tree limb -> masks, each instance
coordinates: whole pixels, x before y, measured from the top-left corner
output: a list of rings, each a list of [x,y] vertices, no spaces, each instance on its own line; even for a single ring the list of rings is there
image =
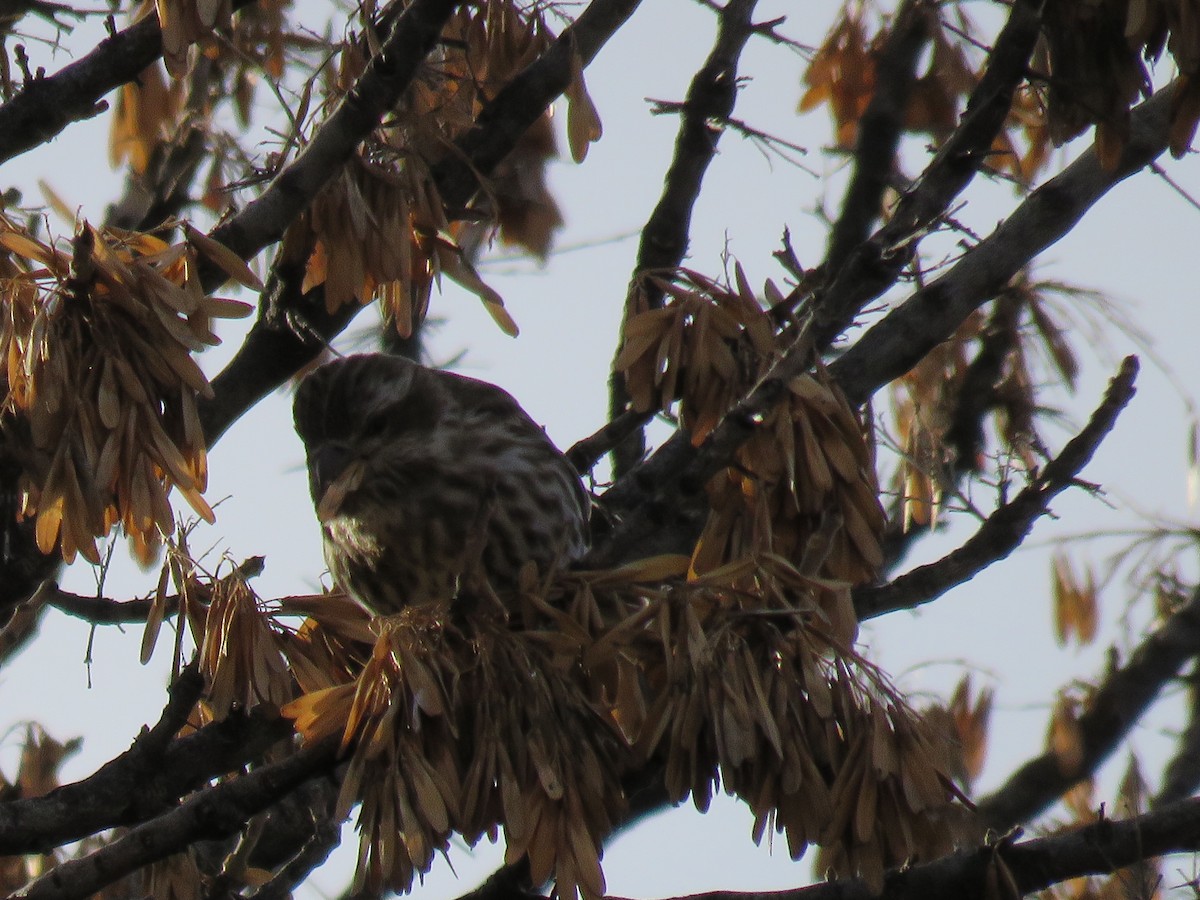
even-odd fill
[[[854,166],[838,218],[831,229],[823,265],[831,275],[838,272],[852,251],[869,237],[870,230],[881,214],[884,192],[891,183],[895,171],[896,155],[904,128],[909,97],[922,51],[929,39],[928,17],[937,13],[923,0],[905,0],[896,12],[894,25],[878,56],[875,91],[857,124],[857,133],[853,155]]]
[[[434,48],[445,23],[462,0],[414,0],[397,19],[395,26],[355,84],[292,163],[285,168],[257,198],[211,232],[211,236],[247,260],[280,238],[290,223],[299,215],[401,98],[429,52]],[[210,289],[227,279],[225,273],[215,271],[205,282]]]
[[[893,284],[910,259],[921,236],[943,214],[956,196],[968,185],[988,159],[989,152],[1010,111],[1014,92],[1027,73],[1027,64],[1041,31],[1041,0],[1016,0],[989,56],[985,71],[969,100],[961,122],[924,171],[914,186],[902,196],[893,216],[877,233],[850,253],[840,270],[828,272],[832,282],[819,292],[814,302],[816,344],[823,349],[841,335],[865,306]]]
[[[1008,556],[1021,544],[1056,496],[1075,483],[1078,473],[1091,459],[1100,444],[1112,430],[1120,413],[1133,397],[1138,366],[1136,356],[1125,359],[1117,375],[1111,380],[1103,401],[1082,431],[1067,443],[1059,455],[1048,463],[1015,498],[999,507],[964,544],[935,562],[920,566],[883,585],[863,585],[854,590],[854,604],[861,621],[900,609],[911,609],[932,601],[950,589],[969,580],[989,565]]]
[[[1112,872],[1151,857],[1200,849],[1200,799],[1187,799],[1140,816],[1123,820],[1105,820],[1070,831],[1015,843],[1005,840],[999,845],[954,854],[935,861],[894,870],[886,874],[882,892],[877,892],[860,879],[842,878],[801,888],[764,893],[713,891],[690,895],[686,900],[972,900],[1028,894],[1072,878]]]
[[[978,802],[978,815],[985,826],[1000,831],[1028,821],[1053,803],[1076,782],[1090,775],[1115,748],[1158,695],[1160,691],[1200,649],[1200,588],[1190,599],[1139,645],[1126,665],[1111,672],[1088,700],[1087,707],[1078,720],[1080,758],[1075,761],[1062,758],[1051,749],[1020,767],[1000,789]]]
[[[907,372],[937,344],[947,339],[969,314],[1000,291],[1030,261],[1069,232],[1091,206],[1116,185],[1157,158],[1167,147],[1170,111],[1175,85],[1163,88],[1132,111],[1130,137],[1117,168],[1110,172],[1103,169],[1094,145],[1062,172],[1032,193],[994,232],[970,250],[942,276],[917,292],[873,326],[829,368],[852,405],[862,405],[879,388]]]
[[[137,824],[176,806],[179,798],[204,785],[212,778],[233,771],[258,758],[272,745],[293,735],[292,723],[262,709],[234,714],[182,738],[172,738],[186,720],[202,688],[200,675],[187,669],[171,688],[171,699],[157,725],[140,735],[130,748],[81,781],[60,787],[43,796],[0,803],[0,856],[44,852],[108,828]]]
[[[86,856],[63,862],[24,889],[19,896],[33,900],[65,900],[86,896],[149,864],[183,850],[197,840],[223,837],[238,831],[253,814],[269,807],[291,791],[328,771],[336,757],[340,736],[334,735],[323,741],[303,748],[277,762],[262,766],[247,774],[225,781],[198,794],[177,808],[144,822],[113,842]]]
[[[1156,807],[1193,795],[1200,786],[1200,681],[1200,666],[1194,665],[1188,679],[1188,722],[1178,739],[1176,752],[1165,768],[1159,791],[1153,799],[1152,806]]]
[[[637,312],[634,304],[640,300],[651,308],[661,307],[663,291],[644,277],[650,272],[674,269],[681,264],[687,249],[692,213],[705,175],[723,131],[719,124],[730,117],[736,104],[738,61],[753,30],[752,15],[758,0],[731,0],[718,12],[719,26],[715,43],[703,66],[694,75],[682,107],[673,158],[666,174],[660,199],[642,230],[638,254],[627,294],[618,341],[618,354],[626,322]],[[613,477],[620,477],[641,459],[645,451],[644,429],[638,429],[613,450]],[[610,380],[610,419],[617,420],[627,409],[630,399],[622,374],[614,366]]]
[[[577,55],[584,69],[640,4],[642,0],[592,0],[579,16],[542,55],[502,89],[479,113],[472,128],[455,143],[456,152],[449,153],[431,170],[440,195],[450,211],[466,206],[479,187],[480,175],[487,175],[505,158],[528,129],[569,86],[572,76],[573,60]]]

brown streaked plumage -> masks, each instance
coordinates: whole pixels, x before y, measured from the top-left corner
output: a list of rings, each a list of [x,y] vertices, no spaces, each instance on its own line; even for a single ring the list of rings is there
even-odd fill
[[[315,370],[299,385],[294,402],[295,427],[306,446],[311,492],[323,529],[326,562],[336,584],[378,614],[393,613],[411,604],[450,599],[461,590],[477,589],[483,577],[499,592],[514,586],[519,568],[532,560],[542,573],[581,557],[587,545],[587,498],[577,474],[540,428],[508,393],[493,385],[386,355],[360,355],[334,361]]]

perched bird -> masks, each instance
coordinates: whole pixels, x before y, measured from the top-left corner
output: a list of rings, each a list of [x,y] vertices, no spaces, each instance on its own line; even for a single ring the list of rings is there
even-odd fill
[[[515,586],[521,566],[532,560],[543,574],[581,557],[587,547],[588,498],[576,472],[539,427],[509,394],[492,384],[423,366],[393,355],[358,355],[325,364],[302,380],[294,401],[295,426],[306,447],[311,492],[323,530],[325,560],[335,583],[377,614],[395,613],[407,605],[454,598],[461,591],[478,591],[486,583],[498,591]]]

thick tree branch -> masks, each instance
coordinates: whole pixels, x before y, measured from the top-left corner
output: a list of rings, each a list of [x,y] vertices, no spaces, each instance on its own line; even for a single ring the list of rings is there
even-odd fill
[[[905,0],[897,12],[892,30],[879,55],[877,66],[876,89],[858,122],[852,175],[837,219],[831,229],[823,266],[831,276],[838,272],[852,251],[868,238],[871,229],[881,214],[884,193],[891,183],[895,171],[896,155],[904,128],[909,97],[922,51],[929,39],[928,17],[937,13],[923,0]]]
[[[1085,213],[1116,184],[1148,165],[1166,150],[1174,84],[1162,89],[1132,111],[1130,138],[1116,170],[1105,171],[1093,146],[1057,176],[1033,192],[991,235],[970,250],[946,273],[907,299],[864,334],[830,369],[853,406],[863,404],[876,390],[908,371],[937,344],[949,338],[970,313],[997,294],[1030,261],[1069,232]]]
[[[647,273],[672,269],[680,265],[686,252],[693,209],[723,130],[721,124],[733,114],[737,95],[738,60],[753,30],[752,15],[758,0],[732,0],[718,12],[719,26],[715,43],[703,66],[694,75],[681,108],[680,124],[673,156],[658,203],[642,230],[637,259],[625,303],[620,334],[631,316],[639,312],[634,303],[641,302],[652,308],[660,307],[663,291],[645,278]],[[613,476],[620,477],[641,459],[645,451],[644,430],[635,430],[613,453]],[[626,412],[630,398],[622,374],[614,368],[610,381],[610,419],[616,420]]]
[[[141,72],[162,55],[161,31],[157,16],[150,15],[103,40],[90,52],[53,75],[35,79],[23,86],[22,90],[0,108],[0,163],[5,162],[55,137],[70,124],[94,117],[108,108],[102,97],[117,87],[136,80]],[[253,0],[234,0],[233,8],[237,10],[250,4]]]
[[[91,52],[53,75],[34,80],[0,108],[0,164],[56,137],[69,124],[94,117],[108,108],[101,98],[116,87],[135,80],[141,72],[162,55],[161,30],[156,16],[151,15],[100,42]]]
[[[1138,366],[1136,357],[1126,357],[1116,376],[1111,380],[1103,401],[1082,431],[1067,443],[1059,455],[1049,462],[1014,499],[1000,506],[963,545],[935,562],[920,566],[883,585],[863,585],[854,590],[854,602],[859,618],[864,620],[900,609],[911,609],[934,600],[950,589],[969,580],[989,565],[1008,556],[1021,544],[1057,495],[1077,482],[1077,476],[1115,425],[1117,417],[1133,397]]]
[[[65,900],[86,896],[149,864],[183,850],[198,840],[224,837],[239,830],[251,816],[271,806],[281,798],[313,778],[322,777],[332,767],[337,754],[339,735],[301,749],[278,762],[263,766],[245,775],[225,781],[198,794],[177,808],[141,824],[110,844],[82,858],[63,862],[27,887],[20,895],[31,900]]]
[[[1200,664],[1195,664],[1188,678],[1189,684],[1188,722],[1178,739],[1175,754],[1165,768],[1160,789],[1153,801],[1153,806],[1159,806],[1194,795],[1200,787]]]
[[[1077,781],[1090,775],[1115,748],[1155,699],[1164,685],[1173,679],[1185,664],[1200,652],[1200,592],[1199,588],[1187,603],[1173,614],[1138,646],[1127,664],[1111,672],[1089,698],[1086,710],[1080,715],[1077,723],[1081,753],[1076,761],[1065,759],[1051,749],[1019,768],[1001,788],[978,803],[978,815],[985,826],[1001,831],[1026,822],[1051,805]]]
[[[1188,799],[1138,817],[1124,820],[1107,820],[1056,835],[962,852],[928,863],[903,867],[886,874],[882,892],[878,893],[860,879],[844,878],[800,888],[766,893],[715,891],[690,895],[686,900],[983,900],[987,898],[1023,896],[1075,877],[1110,873],[1149,858],[1170,853],[1200,850],[1200,799]]]
[[[293,734],[291,722],[259,710],[235,714],[182,738],[171,739],[184,723],[203,687],[199,675],[186,669],[172,688],[170,702],[156,726],[138,737],[129,749],[81,781],[58,788],[43,796],[0,803],[0,856],[44,852],[108,828],[138,824],[176,806],[178,799],[218,776],[233,771],[260,757],[269,747]]]
[[[987,162],[989,152],[1008,115],[1016,89],[1026,75],[1027,64],[1040,33],[1041,0],[1016,0],[991,52],[983,75],[968,101],[962,122],[940,149],[913,187],[903,195],[893,216],[873,237],[856,248],[838,271],[828,272],[832,282],[818,293],[814,306],[816,343],[823,349],[843,333],[865,306],[893,285],[915,250],[915,244]]]

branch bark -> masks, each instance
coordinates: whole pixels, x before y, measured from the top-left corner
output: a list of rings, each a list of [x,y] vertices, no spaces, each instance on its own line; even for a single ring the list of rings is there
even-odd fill
[[[1025,199],[993,233],[970,250],[943,275],[908,298],[864,334],[847,352],[829,367],[852,405],[862,405],[882,386],[903,375],[940,342],[947,339],[968,315],[992,297],[1035,257],[1067,234],[1090,208],[1114,186],[1152,162],[1165,151],[1174,85],[1163,88],[1132,111],[1130,138],[1117,168],[1110,172],[1103,169],[1094,145],[1063,171]]]
[[[930,225],[943,215],[956,196],[967,186],[987,160],[991,148],[1008,115],[1016,89],[1026,75],[1028,62],[1041,32],[1041,0],[1016,0],[991,52],[984,73],[969,100],[961,124],[946,141],[915,184],[901,199],[892,218],[869,240],[859,245],[838,270],[829,272],[831,283],[819,292],[814,304],[816,346],[824,349],[849,327],[853,320],[869,302],[893,285],[915,250],[916,243]]]
[[[1056,835],[962,852],[928,863],[893,870],[886,875],[882,892],[877,892],[860,879],[844,878],[806,887],[767,893],[715,891],[690,895],[686,900],[971,900],[1028,894],[1072,878],[1109,873],[1151,857],[1200,849],[1200,799],[1186,799],[1138,817],[1122,820],[1107,820]]]
[[[157,724],[137,738],[131,747],[87,778],[59,788],[43,796],[0,803],[0,856],[45,852],[108,828],[139,824],[176,806],[180,797],[201,787],[212,778],[234,771],[259,757],[271,746],[293,734],[292,723],[261,710],[233,715],[182,738],[173,739],[200,695],[202,680],[197,672],[186,669],[172,686],[170,700]]]
[[[144,822],[110,844],[84,857],[63,862],[25,888],[20,895],[28,900],[72,900],[86,896],[149,864],[181,851],[197,840],[226,837],[240,829],[251,816],[271,806],[288,793],[314,778],[321,777],[332,767],[337,754],[338,735],[301,749],[278,762],[263,766],[250,773],[221,783],[198,794],[174,810]]]

